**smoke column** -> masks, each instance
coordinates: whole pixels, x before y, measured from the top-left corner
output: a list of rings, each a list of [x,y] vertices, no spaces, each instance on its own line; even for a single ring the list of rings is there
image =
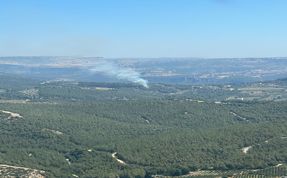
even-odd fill
[[[113,62],[98,62],[95,67],[89,69],[90,71],[94,73],[97,72],[103,73],[110,76],[115,77],[118,79],[124,80],[139,84],[146,88],[149,88],[148,83],[148,81],[140,77],[140,73],[130,68],[127,68],[121,67]]]

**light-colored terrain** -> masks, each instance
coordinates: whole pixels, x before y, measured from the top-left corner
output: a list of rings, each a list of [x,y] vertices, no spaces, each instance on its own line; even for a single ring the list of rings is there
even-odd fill
[[[230,113],[234,116],[239,118],[244,121],[250,121],[248,119],[244,117],[239,115],[239,114],[236,113],[231,111]]]
[[[19,114],[20,113],[9,112],[11,111],[0,110],[0,112],[4,113],[5,114],[9,114],[9,117],[6,119],[15,119],[22,118],[24,117]]]
[[[251,101],[255,100],[260,101],[285,101],[287,97],[287,86],[285,85],[281,85],[266,83],[256,83],[248,86],[241,87],[237,88],[238,93],[236,93],[236,95],[229,96],[225,99],[228,100],[238,100]]]
[[[122,160],[118,159],[117,155],[116,157],[117,152],[113,152],[115,153],[112,153],[112,157],[119,163],[124,165],[128,164]]]
[[[45,178],[44,174],[45,172],[45,171],[33,169],[25,167],[13,166],[12,165],[0,164],[0,177],[3,178],[17,178]]]
[[[56,135],[63,135],[63,132],[56,130],[44,128],[44,129],[41,130],[43,131],[46,132],[44,131],[52,133]]]
[[[23,94],[26,96],[34,98],[39,96],[39,90],[37,89],[32,88],[30,89],[26,89],[19,92]]]
[[[1,103],[17,104],[24,104],[30,101],[31,100],[5,100],[1,99],[0,102]]]
[[[244,154],[247,154],[248,152],[252,147],[253,146],[247,146],[249,147],[245,147],[241,149]]]

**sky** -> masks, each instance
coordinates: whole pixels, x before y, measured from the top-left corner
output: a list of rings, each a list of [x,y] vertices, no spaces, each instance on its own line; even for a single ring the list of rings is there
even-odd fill
[[[144,58],[155,57],[204,57],[208,58],[229,57],[280,57],[287,56],[287,0],[281,0],[42,0],[0,0],[0,56],[98,56],[110,58],[115,57],[140,57]]]

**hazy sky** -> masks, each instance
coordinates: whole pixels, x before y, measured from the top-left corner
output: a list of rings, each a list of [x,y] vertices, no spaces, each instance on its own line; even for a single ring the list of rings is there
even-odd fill
[[[89,56],[120,57],[252,57],[275,56],[287,56],[287,0],[0,0],[0,56],[32,55]]]

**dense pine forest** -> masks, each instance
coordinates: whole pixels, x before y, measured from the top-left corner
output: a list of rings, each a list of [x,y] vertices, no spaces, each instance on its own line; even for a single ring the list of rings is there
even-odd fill
[[[26,79],[19,77],[2,75],[0,79],[0,164],[24,167],[43,171],[42,175],[46,177],[111,177],[131,178],[168,176],[203,177],[227,176],[244,177],[259,175],[272,176],[286,176],[287,152],[287,99],[286,94],[287,84],[286,80],[280,80],[261,83],[247,83],[240,85],[203,85],[199,86],[185,85],[152,84],[148,89],[133,84],[69,82],[46,82]],[[259,96],[257,90],[262,90]]]

